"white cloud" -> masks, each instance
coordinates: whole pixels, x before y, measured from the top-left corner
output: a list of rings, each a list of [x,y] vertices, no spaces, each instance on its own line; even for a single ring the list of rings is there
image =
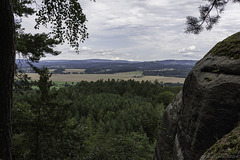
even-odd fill
[[[185,57],[190,57],[194,58],[195,56],[195,58],[199,56],[196,55],[196,53],[191,52],[187,52],[182,55]]]
[[[178,50],[178,53],[184,53],[188,52],[191,53],[195,52],[199,52],[200,50],[195,47],[197,46],[192,45],[186,48],[182,48]]]
[[[191,46],[184,48],[178,49],[176,52],[172,53],[172,55],[180,57],[183,57],[185,60],[186,58],[189,59],[187,58],[194,59],[200,59],[202,56],[202,54],[198,54],[202,51],[195,46],[196,45],[191,45]]]

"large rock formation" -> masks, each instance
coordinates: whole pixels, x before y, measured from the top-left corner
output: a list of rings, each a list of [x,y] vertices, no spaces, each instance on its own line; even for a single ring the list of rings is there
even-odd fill
[[[218,141],[209,149],[201,156],[200,160],[224,160],[228,159],[231,160],[239,160],[240,158],[240,124],[239,126],[226,135]]]
[[[209,52],[204,58],[197,63],[189,74],[185,81],[182,93],[182,97],[178,97],[176,101],[167,107],[164,113],[162,124],[162,128],[159,132],[158,141],[156,147],[155,160],[165,160],[169,159],[180,160],[198,160],[205,151],[213,145],[216,141],[235,128],[240,119],[240,40],[240,31],[219,43],[212,49]]]

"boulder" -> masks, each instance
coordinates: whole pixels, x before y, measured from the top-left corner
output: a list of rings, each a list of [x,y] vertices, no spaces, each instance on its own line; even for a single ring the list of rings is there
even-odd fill
[[[169,114],[169,109],[175,102],[167,107],[163,119],[163,129],[160,129],[155,154],[155,160],[167,160],[166,157],[178,160],[196,160],[200,158],[202,154],[218,140],[235,128],[240,119],[240,41],[240,31],[221,42],[220,42],[207,53],[205,57],[196,64],[185,80],[182,93],[182,98],[177,98],[182,100],[182,104],[175,108],[174,113]],[[173,142],[169,143],[170,142],[166,137],[168,135],[175,138]]]

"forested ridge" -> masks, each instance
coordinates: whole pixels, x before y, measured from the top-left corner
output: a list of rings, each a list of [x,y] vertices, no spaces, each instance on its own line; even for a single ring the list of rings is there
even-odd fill
[[[49,159],[53,159],[108,160],[128,159],[135,160],[145,160],[152,159],[155,145],[157,132],[160,126],[161,117],[164,107],[173,100],[176,94],[181,90],[181,86],[175,87],[167,86],[157,82],[153,83],[146,81],[138,82],[133,80],[123,81],[110,80],[106,81],[88,82],[83,81],[71,86],[56,89],[49,80],[50,75],[45,71],[38,70],[40,77],[39,81],[32,83],[35,87],[29,87],[29,81],[23,81],[14,87],[13,123],[13,159],[20,160],[24,159],[28,160]]]

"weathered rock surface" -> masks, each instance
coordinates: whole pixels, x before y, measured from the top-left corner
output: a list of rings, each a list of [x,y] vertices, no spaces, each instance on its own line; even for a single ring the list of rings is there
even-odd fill
[[[240,49],[240,33],[237,33],[216,45],[202,60],[197,63],[189,74],[185,81],[182,93],[182,97],[178,98],[177,101],[167,107],[163,119],[163,129],[160,129],[159,133],[158,142],[156,147],[155,160],[169,159],[182,160],[198,160],[205,151],[213,145],[216,141],[235,128],[237,123],[240,121]],[[180,99],[182,99],[181,105],[173,107]],[[174,140],[170,141],[167,136],[176,138]],[[170,113],[171,108],[174,113]]]
[[[174,141],[177,130],[177,124],[179,120],[179,116],[180,110],[182,107],[182,92],[180,92],[176,97],[175,101],[166,108],[164,112],[161,127],[161,129],[158,135],[158,143],[156,146],[155,160],[167,160],[171,159],[169,155],[172,155]]]

